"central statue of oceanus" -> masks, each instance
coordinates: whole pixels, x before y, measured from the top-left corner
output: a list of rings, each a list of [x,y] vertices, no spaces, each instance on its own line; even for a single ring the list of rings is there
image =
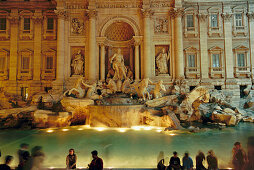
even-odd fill
[[[113,80],[122,80],[126,79],[127,75],[127,69],[124,63],[124,58],[120,48],[118,48],[117,53],[116,53],[109,59],[111,64],[112,64],[112,69],[113,67],[114,73]]]

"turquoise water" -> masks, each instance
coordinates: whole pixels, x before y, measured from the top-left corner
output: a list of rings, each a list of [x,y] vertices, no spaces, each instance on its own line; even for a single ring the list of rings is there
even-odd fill
[[[83,126],[75,127],[71,127],[67,129],[55,129],[51,131],[43,130],[0,130],[0,148],[2,152],[1,163],[3,160],[3,156],[7,154],[15,156],[15,160],[13,163],[13,167],[17,162],[17,158],[16,153],[18,148],[21,143],[29,143],[31,148],[36,145],[42,146],[46,156],[44,164],[47,167],[65,167],[65,159],[69,149],[74,148],[78,157],[78,167],[86,167],[91,160],[91,156],[90,152],[95,149],[99,151],[99,156],[103,158],[105,167],[122,168],[152,168],[157,166],[157,158],[160,152],[163,151],[165,156],[170,157],[173,151],[177,151],[181,158],[186,150],[189,152],[191,157],[194,158],[199,149],[201,150],[206,154],[208,150],[213,149],[219,160],[219,164],[220,168],[229,168],[230,166],[231,152],[234,142],[238,141],[242,142],[243,147],[246,148],[247,138],[254,135],[254,124],[248,123],[241,123],[236,127],[231,127],[220,130],[216,129],[198,132],[199,133],[190,133],[186,131],[172,131],[168,133],[160,132],[162,130],[147,128],[135,129],[114,129],[86,128]]]

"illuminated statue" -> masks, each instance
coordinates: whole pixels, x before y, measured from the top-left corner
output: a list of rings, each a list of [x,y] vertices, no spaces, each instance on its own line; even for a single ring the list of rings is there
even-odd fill
[[[83,56],[81,52],[81,50],[78,50],[77,54],[75,55],[72,61],[71,67],[72,65],[73,69],[73,74],[76,75],[83,75],[83,71],[84,61]]]
[[[124,63],[124,59],[122,54],[121,53],[121,49],[119,48],[117,52],[117,53],[114,54],[110,59],[110,63],[112,63],[112,67],[115,73],[114,72],[114,76],[113,79],[116,80],[121,80],[126,79],[127,70]]]
[[[156,99],[162,97],[162,95],[160,91],[161,91],[161,90],[165,92],[166,90],[165,86],[163,84],[163,80],[160,80],[160,81],[156,83],[151,83],[156,86],[155,87],[155,88],[152,93],[154,98]]]
[[[85,94],[85,89],[82,88],[82,83],[84,86],[83,81],[83,77],[80,77],[76,82],[74,88],[71,89],[66,91],[64,94],[64,96],[65,96],[67,92],[69,96],[70,95],[74,92],[72,91],[75,91],[75,96],[78,98],[83,98]]]
[[[156,61],[156,63],[158,70],[160,74],[167,74],[168,72],[168,63],[169,57],[165,50],[165,48],[163,48],[161,53],[157,56]]]

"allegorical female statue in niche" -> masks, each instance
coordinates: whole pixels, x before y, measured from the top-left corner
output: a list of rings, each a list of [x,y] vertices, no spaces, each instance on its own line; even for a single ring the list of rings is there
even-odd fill
[[[158,69],[159,74],[168,74],[168,66],[169,56],[166,51],[165,48],[163,48],[161,53],[157,56],[156,61],[156,65]]]
[[[71,66],[73,69],[73,75],[83,75],[84,60],[81,50],[78,50],[77,54],[75,54],[74,58],[72,60]]]
[[[112,63],[112,67],[115,73],[114,72],[114,76],[113,79],[116,80],[121,80],[126,79],[127,69],[125,66],[124,62],[124,58],[121,52],[121,51],[120,47],[115,54],[110,58],[110,63]]]

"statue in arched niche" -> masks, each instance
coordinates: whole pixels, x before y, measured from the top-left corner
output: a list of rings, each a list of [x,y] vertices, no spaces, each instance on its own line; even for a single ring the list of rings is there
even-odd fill
[[[113,67],[114,73],[113,80],[121,80],[126,79],[127,69],[124,63],[124,58],[120,48],[118,48],[117,53],[116,53],[110,58],[110,62],[112,65],[112,69]]]
[[[158,73],[161,74],[168,74],[168,66],[169,56],[166,51],[165,48],[163,48],[161,53],[157,56],[156,61],[156,65],[158,69]]]
[[[84,65],[84,56],[83,58],[82,52],[83,51],[79,50],[78,51],[74,56],[72,60],[71,66],[73,69],[73,75],[83,75]]]

